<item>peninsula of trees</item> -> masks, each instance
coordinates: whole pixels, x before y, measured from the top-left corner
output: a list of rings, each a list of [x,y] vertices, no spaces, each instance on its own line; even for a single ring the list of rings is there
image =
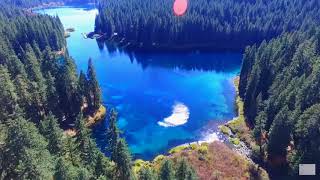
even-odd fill
[[[224,50],[242,50],[247,46],[267,40],[279,35],[284,32],[290,32],[294,30],[304,30],[309,28],[310,26],[319,25],[320,13],[319,15],[320,3],[318,0],[203,0],[189,1],[187,12],[182,16],[176,17],[173,12],[173,0],[124,0],[120,1],[116,0],[100,0],[99,9],[99,13],[96,18],[95,27],[95,33],[104,34],[104,38],[111,42],[117,43],[121,47],[126,47],[127,49],[154,50],[193,50],[197,49]]]

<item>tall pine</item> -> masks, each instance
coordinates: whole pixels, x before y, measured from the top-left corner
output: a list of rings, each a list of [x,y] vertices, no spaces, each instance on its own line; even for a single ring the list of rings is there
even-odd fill
[[[173,166],[173,164],[172,160],[168,159],[164,161],[160,169],[159,179],[164,180],[175,180],[175,174]]]
[[[109,124],[107,130],[107,150],[109,153],[112,161],[115,161],[117,152],[117,144],[119,140],[119,130],[116,124],[117,122],[117,113],[113,108],[110,113],[109,122]]]
[[[120,138],[117,144],[117,153],[115,161],[117,169],[116,169],[119,176],[119,180],[133,180],[134,178],[132,171],[132,162],[130,153],[127,145],[124,139]]]
[[[183,159],[181,159],[178,163],[178,167],[176,171],[176,179],[179,180],[194,180],[198,179],[194,169],[192,167],[187,161],[184,157]]]
[[[9,73],[6,67],[0,65],[0,83],[1,81],[0,90],[0,122],[2,122],[8,120],[8,118],[12,117],[16,110],[18,105],[18,97],[16,93],[14,85],[12,81]]]
[[[92,61],[91,57],[88,62],[87,78],[88,78],[88,99],[88,107],[90,111],[94,111],[98,109],[99,109],[102,99],[101,95],[101,91],[96,77],[96,74]]]

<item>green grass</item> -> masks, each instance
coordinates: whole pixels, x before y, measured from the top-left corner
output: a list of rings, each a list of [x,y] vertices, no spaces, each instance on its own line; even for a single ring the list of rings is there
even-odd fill
[[[221,125],[220,127],[219,125],[219,129],[223,134],[227,135],[231,135],[230,129],[226,126],[225,125]]]
[[[202,146],[199,146],[197,150],[199,154],[206,155],[208,152],[208,146],[204,145],[200,145]]]
[[[188,147],[189,149],[189,145],[183,145],[175,147],[170,150],[169,149],[169,154],[172,154],[180,152],[187,149]]]
[[[237,146],[240,144],[240,140],[237,138],[231,138],[230,136],[229,140],[231,143]]]

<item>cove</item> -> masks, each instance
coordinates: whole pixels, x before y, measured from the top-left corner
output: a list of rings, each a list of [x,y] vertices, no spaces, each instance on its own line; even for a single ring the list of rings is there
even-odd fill
[[[82,33],[93,32],[95,17],[97,10],[89,6],[80,7],[63,7],[40,10],[36,12],[54,16],[58,15],[65,28],[76,28],[67,41],[69,53],[75,60],[78,70],[86,71],[88,58],[91,57],[97,72],[97,76],[103,93],[103,102],[109,110],[114,107],[118,112],[118,125],[128,144],[134,158],[151,159],[157,155],[165,152],[176,145],[207,138],[216,130],[218,125],[236,116],[234,101],[235,97],[235,90],[233,86],[233,78],[239,74],[242,55],[238,53],[191,52],[179,53],[160,52],[152,53],[134,52],[128,53],[107,44],[98,44],[95,40],[83,38]],[[106,128],[109,123],[105,120],[93,127],[92,133],[99,147],[104,151],[106,147]]]

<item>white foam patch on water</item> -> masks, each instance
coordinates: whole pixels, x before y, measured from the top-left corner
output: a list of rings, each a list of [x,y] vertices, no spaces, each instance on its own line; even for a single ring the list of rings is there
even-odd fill
[[[190,114],[189,109],[187,106],[182,103],[178,103],[180,102],[176,103],[175,103],[172,108],[172,114],[168,117],[164,118],[163,121],[158,121],[158,125],[165,127],[173,127],[182,125],[186,123],[187,123]]]

